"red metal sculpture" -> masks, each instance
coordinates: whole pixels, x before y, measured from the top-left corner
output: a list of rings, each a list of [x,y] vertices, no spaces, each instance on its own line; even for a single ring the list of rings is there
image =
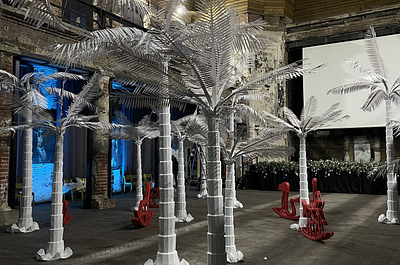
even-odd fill
[[[159,206],[155,200],[158,199],[160,199],[159,194],[159,189],[157,188],[151,188],[150,193],[150,205],[149,203],[150,208],[159,208]]]
[[[71,220],[72,216],[67,214],[67,207],[69,203],[68,201],[64,200],[63,201],[63,212],[62,210],[63,218],[63,225],[67,224],[70,220]]]
[[[281,205],[283,207],[274,207],[273,209],[280,217],[291,220],[297,220],[299,219],[299,215],[296,216],[296,208],[295,203],[301,202],[300,201],[300,197],[290,199],[291,211],[289,210],[288,205],[289,198],[290,184],[287,182],[281,183],[278,187],[279,190],[282,190]]]
[[[311,240],[325,240],[330,238],[335,234],[332,232],[324,232],[324,225],[328,224],[325,218],[321,207],[315,206],[309,204],[308,205],[305,200],[302,201],[303,209],[303,216],[307,217],[307,223],[306,227],[300,227],[301,233],[306,237]]]
[[[138,210],[136,211],[135,209],[134,214],[135,218],[131,218],[132,223],[137,226],[144,227],[148,226],[150,223],[153,217],[154,213],[154,211],[149,210],[150,199],[151,187],[151,182],[147,182],[146,184],[145,197],[144,199],[140,201]]]

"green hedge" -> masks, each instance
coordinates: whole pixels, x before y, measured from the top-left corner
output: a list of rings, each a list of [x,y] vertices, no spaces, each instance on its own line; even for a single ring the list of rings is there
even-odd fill
[[[385,164],[381,162],[371,162],[365,163],[350,161],[340,161],[336,159],[330,160],[317,160],[319,161],[309,160],[307,162],[307,170],[316,173],[320,171],[333,172],[340,174],[341,172],[345,172],[350,174],[355,173],[359,175],[362,173],[367,173],[376,168]],[[257,172],[273,172],[282,171],[285,173],[293,173],[298,174],[299,166],[297,162],[291,161],[286,162],[261,162],[255,165]]]

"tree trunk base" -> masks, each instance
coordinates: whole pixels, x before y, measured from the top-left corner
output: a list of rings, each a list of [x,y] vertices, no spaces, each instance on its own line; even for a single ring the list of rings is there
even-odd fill
[[[147,260],[144,264],[145,265],[163,265],[168,263],[162,263],[157,261],[155,261],[154,263],[152,259]],[[176,263],[169,263],[167,264],[170,265],[189,265],[189,263],[184,259],[183,258],[180,262]]]
[[[227,262],[230,263],[237,263],[244,260],[244,256],[242,252],[241,251],[237,251],[235,252],[227,252]]]
[[[191,216],[191,214],[187,214],[182,217],[175,217],[175,222],[187,222],[187,223],[192,221],[193,219],[194,221],[194,217]]]
[[[19,228],[17,223],[14,223],[11,227],[7,228],[7,232],[12,233],[28,233],[40,230],[40,228],[37,222],[32,222],[31,226],[27,227],[24,226]]]
[[[390,219],[383,214],[381,214],[378,218],[378,222],[380,222],[386,224],[400,224],[399,218],[394,218]]]
[[[36,259],[36,260],[41,261],[50,261],[62,259],[66,259],[73,255],[73,251],[71,250],[72,249],[68,247],[61,253],[57,252],[53,257],[50,253],[45,253],[47,252],[43,249],[41,249],[37,252]]]

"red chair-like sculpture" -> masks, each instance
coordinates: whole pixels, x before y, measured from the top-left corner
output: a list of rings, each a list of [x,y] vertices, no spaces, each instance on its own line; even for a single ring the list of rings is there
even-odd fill
[[[134,214],[135,218],[131,218],[132,223],[137,226],[141,227],[145,227],[149,225],[153,217],[154,213],[154,211],[149,210],[150,199],[151,187],[151,182],[147,182],[146,185],[145,193],[145,197],[144,199],[140,201],[138,210],[133,212],[135,213]]]
[[[303,235],[307,238],[311,240],[325,240],[331,238],[334,234],[334,232],[324,232],[324,225],[328,224],[324,216],[321,205],[324,204],[318,204],[321,206],[308,205],[304,199],[302,202],[303,208],[303,216],[307,218],[307,223],[306,227],[301,227],[300,230]]]
[[[295,203],[300,203],[300,197],[290,199],[291,212],[289,209],[288,200],[289,202],[289,197],[290,185],[287,181],[278,186],[278,190],[282,190],[281,207],[274,207],[273,209],[280,217],[291,220],[299,220],[299,215],[296,216],[296,207]],[[312,182],[312,198],[310,201],[313,206],[323,209],[325,203],[322,199],[320,191],[317,190],[317,179],[313,177]]]
[[[278,187],[279,190],[282,190],[281,205],[283,207],[274,207],[273,209],[280,217],[291,220],[297,220],[299,219],[299,215],[296,216],[296,208],[295,203],[301,202],[300,201],[300,197],[298,198],[294,198],[290,199],[291,211],[289,210],[288,205],[289,198],[290,184],[287,182],[281,183]]]
[[[67,224],[71,220],[72,216],[68,215],[67,212],[67,207],[69,203],[68,201],[64,200],[63,201],[63,212],[62,210],[63,218],[63,225]]]
[[[159,189],[157,188],[151,188],[150,193],[150,205],[149,203],[150,208],[159,208],[159,206],[155,200],[158,199],[160,199],[159,194]]]

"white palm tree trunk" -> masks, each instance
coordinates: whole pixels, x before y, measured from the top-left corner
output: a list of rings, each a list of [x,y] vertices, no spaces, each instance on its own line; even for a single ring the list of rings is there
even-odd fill
[[[159,156],[160,160],[159,169],[159,189],[160,193],[159,210],[160,214],[159,219],[159,232],[158,239],[159,248],[156,259],[155,264],[160,265],[175,265],[179,264],[178,254],[176,250],[175,216],[174,193],[172,164],[171,131],[170,106],[169,99],[161,99],[159,118],[160,125],[159,150]],[[163,60],[163,73],[168,73],[168,60]],[[166,96],[168,93],[168,87],[166,83],[161,92]],[[145,264],[152,264],[152,260],[148,260]]]
[[[394,166],[389,166],[387,173],[387,206],[386,217],[389,221],[385,223],[399,223],[399,218],[398,214],[399,210],[398,193],[398,186],[396,176],[394,172]],[[386,125],[385,129],[386,135],[386,152],[387,160],[386,158],[387,164],[392,162],[394,158],[394,150],[393,133],[393,129],[390,123],[392,119],[392,115],[391,102],[389,98],[386,102]]]
[[[300,136],[299,157],[299,167],[300,189],[300,208],[299,212],[300,216],[299,221],[299,227],[305,227],[307,223],[307,218],[303,216],[303,207],[301,202],[304,200],[308,203],[309,203],[309,199],[308,180],[307,174],[306,143],[306,137],[304,136]]]
[[[236,177],[234,173],[232,180],[232,185],[233,189],[232,190],[232,196],[234,200],[234,207],[237,208],[243,208],[243,204],[239,201],[237,200],[236,193]],[[230,136],[228,136],[232,138],[232,141],[235,136],[234,135],[235,126],[234,117],[235,113],[233,110],[230,114],[229,121],[229,126]]]
[[[57,132],[56,136],[55,153],[52,192],[51,213],[51,219],[49,235],[50,239],[48,243],[46,251],[42,249],[38,251],[37,256],[37,260],[48,260],[65,259],[69,257],[73,254],[72,250],[68,247],[64,250],[63,231],[64,233],[63,222],[63,216],[62,212],[63,208],[63,194],[62,190],[63,184],[63,135]]]
[[[223,199],[222,192],[221,166],[220,155],[220,147],[219,124],[218,118],[213,117],[208,120],[208,168],[209,174],[207,179],[208,191],[207,203],[208,205],[208,213],[207,217],[208,221],[208,230],[207,237],[208,241],[207,264],[210,265],[221,265],[226,264],[227,258],[225,249],[224,226]]]
[[[12,233],[16,233],[20,232],[24,233],[36,231],[40,229],[38,223],[33,221],[32,212],[32,159],[33,155],[32,148],[32,129],[30,128],[25,131],[24,144],[25,151],[24,154],[24,165],[23,169],[24,175],[22,181],[22,187],[21,206],[20,206],[18,223],[11,226],[7,231]],[[27,125],[32,122],[32,116],[28,114],[26,120]],[[31,110],[25,110],[31,114]]]
[[[200,193],[196,196],[199,198],[206,198],[208,193],[207,192],[207,172],[206,168],[207,164],[204,153],[201,151],[201,147],[197,147],[198,149],[198,154],[197,154],[200,160],[200,167],[198,167],[198,170],[200,170]]]
[[[136,158],[137,158],[136,177],[136,204],[134,208],[136,211],[139,207],[140,201],[143,200],[142,178],[142,171],[141,152],[141,141],[140,143],[136,143],[137,151]]]
[[[189,214],[187,213],[186,200],[185,184],[184,173],[184,144],[183,139],[179,140],[178,158],[178,162],[177,189],[177,221],[182,222],[187,221],[185,222],[189,222],[193,220],[193,217]]]
[[[227,254],[227,261],[231,263],[236,263],[243,260],[243,254],[241,251],[237,251],[235,242],[234,225],[234,217],[233,212],[235,199],[234,194],[235,188],[234,184],[235,168],[234,170],[235,165],[232,161],[228,161],[227,164],[225,187],[225,223],[224,227],[225,235],[225,247]]]

